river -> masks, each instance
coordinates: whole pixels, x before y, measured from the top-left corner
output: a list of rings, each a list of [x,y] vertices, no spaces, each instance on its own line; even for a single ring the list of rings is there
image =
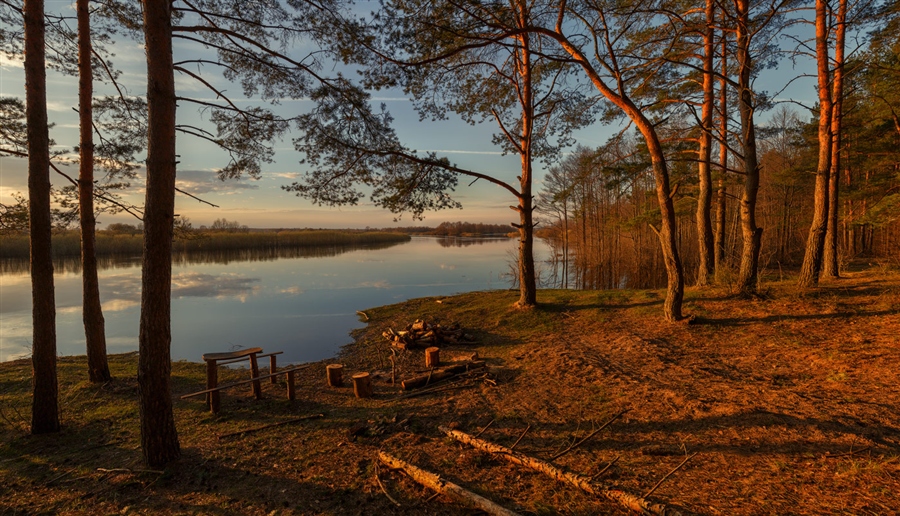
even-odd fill
[[[392,245],[310,248],[269,252],[247,251],[180,256],[173,260],[172,297],[172,358],[199,362],[202,354],[258,346],[267,351],[285,351],[280,360],[291,363],[321,360],[335,355],[341,346],[350,342],[349,332],[364,325],[356,311],[419,297],[450,295],[463,292],[511,288],[517,239],[413,237],[409,242]],[[109,354],[133,351],[138,347],[141,277],[139,255],[101,259],[99,277]],[[30,279],[25,262],[4,262],[0,268],[0,362],[30,356],[32,329]],[[86,352],[81,311],[81,281],[77,258],[56,263],[57,349],[59,355],[81,355]],[[544,244],[536,241],[536,261],[542,261],[549,252]]]

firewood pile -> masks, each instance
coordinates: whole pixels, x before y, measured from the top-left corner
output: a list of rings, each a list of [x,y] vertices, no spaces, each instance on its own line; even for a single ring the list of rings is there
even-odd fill
[[[405,330],[395,332],[391,327],[382,334],[389,341],[393,347],[400,349],[407,349],[421,347],[440,346],[446,344],[471,344],[475,343],[473,336],[465,333],[458,323],[454,323],[444,326],[438,323],[429,323],[423,320],[417,320],[413,323],[408,325]]]

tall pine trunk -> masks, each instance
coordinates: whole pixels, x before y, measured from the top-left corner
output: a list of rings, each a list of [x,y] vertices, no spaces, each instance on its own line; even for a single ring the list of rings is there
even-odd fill
[[[829,80],[828,29],[827,0],[816,0],[816,51],[820,109],[818,127],[818,141],[819,147],[814,196],[814,211],[798,282],[801,287],[817,286],[822,266],[823,251],[826,233],[829,208],[829,183],[831,167],[832,139],[832,111],[831,90]]]
[[[712,184],[711,171],[711,154],[713,121],[714,85],[713,69],[715,6],[714,0],[706,0],[706,25],[704,38],[703,85],[702,125],[700,139],[698,172],[699,180],[698,204],[696,214],[699,258],[697,286],[705,286],[710,283],[715,272],[714,239],[711,218]]]
[[[174,420],[170,383],[171,363],[170,353],[171,341],[170,307],[171,301],[171,252],[173,233],[176,162],[175,147],[175,126],[176,104],[173,69],[171,3],[167,0],[143,0],[144,29],[148,79],[147,97],[148,105],[148,127],[147,172],[145,205],[138,376],[140,405],[142,450],[145,461],[150,467],[161,467],[180,456],[180,448]]]
[[[520,215],[519,230],[520,234],[519,259],[520,297],[516,306],[527,308],[536,306],[536,282],[533,252],[534,229],[533,218],[532,177],[532,149],[534,114],[533,101],[530,35],[526,33],[519,38],[520,47],[516,52],[518,75],[521,79],[520,91],[522,107],[522,131],[520,137],[521,167],[519,204],[516,208]],[[521,18],[519,24],[524,25],[526,17],[524,13],[519,13]]]
[[[838,223],[839,189],[840,178],[842,134],[844,61],[846,22],[847,0],[840,0],[835,27],[835,66],[833,74],[832,95],[833,102],[832,109],[832,144],[831,163],[829,175],[829,211],[826,232],[823,261],[823,272],[826,276],[834,278],[839,277],[839,244],[838,239],[839,227]]]
[[[81,234],[81,248],[83,295],[83,321],[85,332],[89,377],[90,382],[105,382],[111,379],[107,358],[104,318],[101,307],[95,245],[95,222],[93,199],[93,169],[92,96],[93,92],[92,81],[91,50],[89,0],[77,0],[76,5],[78,25],[80,149],[80,162],[78,188],[79,192],[79,207]]]
[[[761,245],[762,228],[758,227],[756,221],[756,208],[759,185],[759,170],[756,145],[753,97],[751,90],[752,62],[750,52],[750,43],[749,0],[737,0],[736,5],[738,10],[737,27],[737,52],[739,92],[738,99],[741,122],[741,145],[743,153],[743,169],[745,177],[744,186],[740,202],[740,212],[742,239],[743,244],[737,287],[742,294],[751,294],[757,292],[758,270]]]
[[[50,167],[48,122],[46,100],[45,39],[44,0],[25,0],[23,7],[25,54],[24,70],[25,76],[28,163],[29,218],[30,232],[30,262],[32,289],[33,340],[32,344],[33,390],[31,432],[35,434],[59,431],[58,385],[56,363],[56,343],[55,298],[51,242],[52,224],[51,219],[49,166]]]
[[[723,9],[722,16],[723,27],[721,45],[720,113],[720,154],[719,158],[721,171],[718,179],[716,203],[716,222],[714,234],[714,265],[717,281],[721,280],[727,266],[725,249],[726,245],[726,217],[727,199],[726,180],[728,169],[728,124],[727,79],[728,75],[727,58],[727,33],[724,29],[726,16]]]

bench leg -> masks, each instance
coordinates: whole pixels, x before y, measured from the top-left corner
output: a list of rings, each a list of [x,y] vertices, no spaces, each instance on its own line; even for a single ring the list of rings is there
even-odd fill
[[[258,361],[255,353],[249,355],[251,367],[251,378],[253,378],[252,385],[252,390],[254,397],[258,400],[262,399],[261,389],[261,385],[259,379],[259,372]]]
[[[295,371],[290,369],[287,373],[287,396],[290,401],[295,401]]]
[[[207,389],[214,389],[218,387],[217,382],[217,364],[215,360],[209,360],[207,363]],[[207,393],[207,403],[212,413],[216,414],[219,412],[220,404],[220,394],[218,390],[213,392]]]
[[[275,355],[270,355],[270,372],[273,376],[270,377],[270,383],[274,385],[277,383],[277,378],[274,376],[277,370],[276,357]]]

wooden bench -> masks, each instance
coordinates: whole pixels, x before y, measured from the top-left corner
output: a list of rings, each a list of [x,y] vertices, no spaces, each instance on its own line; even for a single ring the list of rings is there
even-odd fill
[[[254,383],[258,384],[260,380],[271,378],[275,384],[274,378],[283,374],[287,376],[287,396],[290,401],[295,400],[295,372],[310,367],[310,364],[292,367],[266,375],[253,377],[251,379],[240,381],[225,385],[212,387],[205,390],[183,395],[179,398],[183,399],[206,394],[208,400],[212,399],[215,401],[209,404],[212,413],[217,414],[220,408],[219,397],[219,391],[232,387]]]
[[[204,392],[207,396],[207,404],[213,413],[218,413],[220,405],[220,399],[218,385],[218,366],[230,364],[249,360],[250,364],[251,380],[245,383],[251,383],[252,393],[257,400],[262,398],[258,361],[259,358],[270,357],[270,374],[266,377],[271,379],[271,383],[275,384],[277,370],[276,357],[281,351],[261,355],[263,348],[255,347],[231,352],[206,353],[201,357],[207,363],[207,388]]]

